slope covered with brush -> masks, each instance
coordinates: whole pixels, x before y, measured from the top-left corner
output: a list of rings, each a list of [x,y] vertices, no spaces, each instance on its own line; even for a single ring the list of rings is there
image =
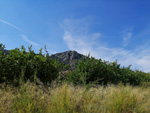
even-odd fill
[[[18,49],[10,50],[8,55],[7,56],[4,52],[4,46],[2,43],[0,46],[1,50],[0,51],[0,83],[4,82],[9,83],[15,84],[19,84],[20,78],[23,82],[28,80],[33,81],[37,78],[38,78],[45,84],[50,83],[54,80],[61,78],[59,81],[60,82],[66,81],[75,84],[73,85],[84,84],[84,85],[94,83],[107,85],[108,84],[117,84],[121,82],[124,84],[139,85],[145,83],[149,83],[150,81],[150,74],[137,70],[132,70],[130,65],[127,67],[122,67],[116,62],[118,61],[112,62],[104,61],[100,59],[95,59],[94,57],[86,56],[80,54],[75,51],[68,51],[50,56],[45,47],[46,54],[42,54],[42,48],[39,52],[39,54],[35,54],[35,52],[29,46],[28,51],[30,52],[26,52],[24,46]],[[58,73],[66,70],[66,65],[64,64],[69,64],[69,68],[67,68],[69,72],[65,76],[61,77],[59,76],[62,76]]]

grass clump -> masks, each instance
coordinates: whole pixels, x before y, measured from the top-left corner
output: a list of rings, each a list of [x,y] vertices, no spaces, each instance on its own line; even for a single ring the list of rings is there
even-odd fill
[[[16,113],[43,113],[47,112],[46,103],[45,104],[46,100],[45,97],[46,97],[43,89],[41,89],[42,87],[40,88],[34,84],[32,83],[27,82],[27,83],[21,86],[15,94],[13,99],[12,108],[13,112]]]
[[[112,85],[106,86],[108,87],[99,86],[96,88],[92,88],[92,87],[87,89],[85,86],[73,86],[65,83],[61,85],[56,85],[52,87],[48,87],[46,92],[43,88],[45,86],[38,86],[32,83],[28,82],[20,87],[21,88],[15,88],[8,86],[8,88],[2,89],[1,87],[0,94],[0,113],[33,113],[149,113],[150,109],[150,91],[149,87],[135,87],[127,85],[128,86],[120,85],[120,84],[116,86]]]

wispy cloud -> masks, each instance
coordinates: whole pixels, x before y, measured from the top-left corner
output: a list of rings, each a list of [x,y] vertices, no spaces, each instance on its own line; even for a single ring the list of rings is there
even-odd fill
[[[68,45],[69,49],[73,50],[77,50],[79,52],[83,54],[87,54],[86,55],[92,52],[92,54],[94,54],[92,48],[93,50],[93,47],[97,45],[97,39],[101,37],[102,34],[100,33],[93,33],[89,34],[88,31],[89,29],[88,18],[84,18],[86,19],[70,19],[72,20],[67,19],[63,22],[65,23],[60,26],[63,26],[64,31],[64,35],[63,38],[67,45]]]
[[[64,34],[63,39],[68,46],[69,49],[78,51],[79,52],[85,55],[89,54],[89,53],[93,56],[97,58],[101,58],[105,60],[112,61],[116,61],[114,60],[118,59],[118,62],[122,64],[123,66],[127,66],[131,64],[133,69],[138,69],[146,72],[150,72],[150,59],[149,61],[150,55],[150,49],[149,45],[139,46],[141,47],[136,48],[133,50],[127,50],[124,48],[110,48],[105,45],[106,42],[103,42],[100,40],[104,34],[100,33],[89,33],[89,26],[85,23],[89,20],[85,19],[76,19],[78,20],[72,19],[67,19],[67,22],[65,19],[64,24],[60,25],[63,26],[64,32]],[[133,33],[129,32],[125,35],[124,36],[124,44],[127,45],[128,40],[131,38],[132,34]],[[81,25],[85,25],[82,29]],[[75,23],[75,27],[74,25]]]
[[[126,36],[123,36],[123,45],[126,46],[128,45],[129,41],[132,36],[132,33],[130,32],[124,35]]]
[[[28,39],[28,37],[24,35],[21,35],[23,40],[29,43],[29,44],[34,46],[35,47],[39,47],[40,45],[39,44]]]
[[[19,27],[6,21],[1,19],[0,18],[0,22],[1,22],[8,25],[9,26],[14,28],[24,33],[26,32]]]
[[[27,42],[31,45],[34,45],[32,46],[39,49],[40,45],[39,44],[28,39],[29,38],[25,35],[21,35],[22,39]],[[19,27],[4,20],[0,19],[0,23],[1,22],[17,30],[23,32],[21,33],[25,33],[26,32]]]
[[[132,32],[133,28],[132,26],[128,28],[121,32],[121,36],[123,39],[123,46],[126,47],[129,43],[132,36]]]

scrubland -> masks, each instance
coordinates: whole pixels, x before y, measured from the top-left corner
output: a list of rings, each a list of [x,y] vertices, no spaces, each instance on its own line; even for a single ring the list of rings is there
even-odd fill
[[[8,86],[4,88],[3,89],[3,85],[1,85],[0,94],[0,113],[149,113],[150,111],[150,87],[142,86],[135,87],[127,85],[125,86],[121,84],[117,85],[112,85],[102,86],[100,85],[95,87],[81,86],[74,86],[70,84],[65,83],[61,84],[58,84],[52,83],[51,87],[38,86],[30,82],[27,82],[27,83],[19,87],[14,87]]]
[[[39,51],[39,54],[37,54],[29,47],[27,53],[24,46],[15,49],[10,51],[8,55],[3,52],[5,47],[3,44],[0,44],[0,113],[150,113],[150,73],[146,73],[139,70],[132,70],[130,65],[127,67],[122,67],[117,61],[113,62],[104,61],[101,59],[96,59],[93,57],[87,56],[85,59],[81,58],[78,63],[75,70],[68,69],[67,66],[62,63],[60,63],[58,59],[51,59],[51,58],[45,46],[45,54],[42,54],[42,47]],[[67,71],[69,72],[65,75],[61,75],[60,72]],[[36,81],[39,80],[40,82]]]

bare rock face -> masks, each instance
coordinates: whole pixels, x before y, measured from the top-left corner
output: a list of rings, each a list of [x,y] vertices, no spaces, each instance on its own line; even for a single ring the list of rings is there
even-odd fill
[[[70,65],[69,66],[69,68],[74,69],[75,69],[78,62],[83,56],[83,58],[87,57],[83,55],[78,53],[79,52],[73,51],[67,51],[65,52],[59,53],[52,55],[51,56],[52,59],[57,58],[55,59],[59,59],[60,62],[66,64]]]

